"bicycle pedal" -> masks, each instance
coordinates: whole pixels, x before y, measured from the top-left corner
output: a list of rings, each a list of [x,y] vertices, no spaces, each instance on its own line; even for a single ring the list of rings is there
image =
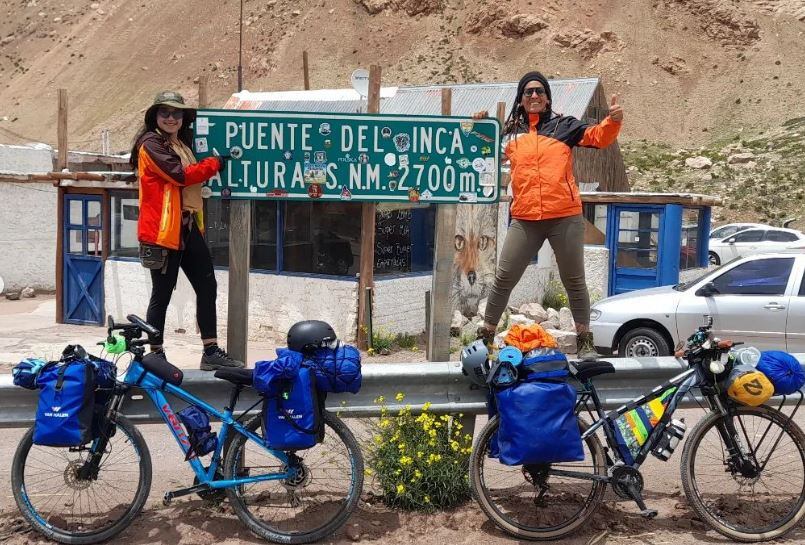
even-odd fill
[[[643,509],[640,513],[641,516],[647,519],[653,519],[657,516],[658,512],[656,509],[652,509],[646,508],[647,509]]]
[[[163,506],[169,506],[172,502],[173,498],[173,494],[170,492],[166,492],[163,497],[162,504],[163,502]]]

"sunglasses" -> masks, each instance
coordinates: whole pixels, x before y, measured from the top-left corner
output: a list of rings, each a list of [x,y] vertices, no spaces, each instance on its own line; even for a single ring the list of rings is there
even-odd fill
[[[178,109],[172,110],[163,109],[159,109],[157,112],[158,116],[164,119],[171,117],[176,120],[179,120],[183,118],[184,112]]]
[[[536,88],[528,88],[523,91],[523,95],[529,97],[531,97],[535,95],[539,96],[543,96],[546,95],[546,91],[543,87],[540,87]]]

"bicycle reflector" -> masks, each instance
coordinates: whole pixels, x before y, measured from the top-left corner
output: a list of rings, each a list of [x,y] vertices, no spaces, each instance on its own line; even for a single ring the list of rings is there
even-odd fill
[[[104,348],[108,353],[113,354],[123,354],[126,350],[126,343],[124,338],[120,336],[116,335],[110,338],[112,338],[114,342],[110,342],[109,337],[104,344]]]

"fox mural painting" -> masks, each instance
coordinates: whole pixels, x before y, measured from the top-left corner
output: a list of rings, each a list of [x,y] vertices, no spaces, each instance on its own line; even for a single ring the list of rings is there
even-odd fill
[[[453,268],[453,280],[451,294],[453,307],[469,318],[477,315],[479,302],[487,296],[495,277],[497,225],[497,204],[492,205],[462,205],[457,207],[456,230],[454,241],[455,254]]]

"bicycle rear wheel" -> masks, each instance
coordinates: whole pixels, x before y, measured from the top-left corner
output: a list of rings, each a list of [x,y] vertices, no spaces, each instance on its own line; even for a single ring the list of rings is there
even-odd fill
[[[299,475],[294,479],[274,480],[248,484],[226,489],[227,495],[237,516],[257,535],[271,541],[289,544],[309,543],[330,535],[344,524],[357,505],[363,486],[364,464],[359,446],[353,435],[343,422],[334,415],[324,412],[325,440],[310,449],[295,452],[300,460],[298,467]],[[284,465],[261,446],[238,433],[231,443],[224,462],[225,479],[235,479],[239,474],[253,476],[285,472]],[[261,417],[255,417],[247,425],[248,430],[255,431],[261,426]]]
[[[801,429],[783,413],[765,406],[755,407],[737,407],[732,415],[725,417],[718,413],[711,413],[698,423],[687,440],[682,456],[681,465],[683,487],[692,507],[699,517],[720,533],[737,541],[754,542],[778,538],[794,528],[805,515],[805,437]],[[737,465],[737,459],[732,461],[718,427],[724,427],[726,417],[732,419],[741,448],[752,462],[752,467],[741,470]]]
[[[151,479],[151,463],[148,448],[140,432],[124,417],[119,415],[114,419],[118,430],[108,440],[96,475],[89,476],[85,469],[90,453],[89,447],[80,449],[45,447],[33,444],[33,426],[23,437],[17,448],[12,465],[12,488],[16,504],[25,518],[37,531],[58,542],[76,545],[98,543],[109,539],[125,529],[142,508],[150,491]]]
[[[539,471],[529,471],[522,466],[506,466],[489,456],[490,439],[495,436],[499,426],[498,417],[493,417],[482,430],[473,449],[470,459],[470,481],[473,494],[485,514],[501,529],[513,536],[529,540],[554,540],[565,536],[579,529],[593,514],[603,498],[607,483],[600,480],[576,478],[551,474],[551,470],[564,470],[606,477],[606,465],[605,454],[598,438],[593,434],[584,441],[585,460],[580,462],[552,464],[538,467]],[[589,426],[580,418],[579,425],[582,432]],[[540,483],[548,488],[540,494]]]

